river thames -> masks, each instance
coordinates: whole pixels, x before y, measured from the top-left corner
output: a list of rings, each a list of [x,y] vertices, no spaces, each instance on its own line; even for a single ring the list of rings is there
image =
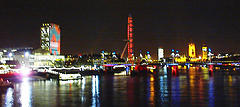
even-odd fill
[[[26,77],[19,81],[14,83],[14,88],[1,88],[0,93],[0,102],[2,106],[9,107],[58,107],[95,106],[100,106],[104,107],[109,106],[145,106],[143,107],[152,106],[207,106],[211,107],[228,106],[230,107],[235,106],[240,106],[240,75],[239,71],[233,71],[225,70],[209,72],[208,68],[200,67],[191,67],[188,69],[179,69],[176,71],[168,70],[166,67],[159,70],[159,74],[155,75],[147,75],[125,76],[103,75],[84,76],[82,80],[61,81],[53,80],[35,80]]]

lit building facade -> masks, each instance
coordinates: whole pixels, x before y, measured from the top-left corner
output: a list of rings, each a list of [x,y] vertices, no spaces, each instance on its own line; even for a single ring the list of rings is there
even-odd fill
[[[208,59],[208,55],[207,46],[203,46],[202,49],[202,60],[205,61]]]
[[[41,31],[41,42],[40,40],[41,45],[41,49],[48,51],[51,55],[60,55],[60,29],[59,25],[51,23],[45,23],[47,24],[42,24]]]
[[[29,67],[46,66],[54,66],[55,61],[58,60],[65,60],[65,57],[60,55],[52,55],[39,53],[37,51],[30,47],[26,47],[22,48],[10,48],[0,49],[0,63],[10,66],[15,66],[22,67],[20,66]]]
[[[40,40],[41,38],[40,43],[40,45],[43,50],[45,50],[49,51],[50,39],[50,28],[51,28],[50,24],[42,24],[41,29],[41,35]]]
[[[29,56],[30,60],[30,64],[31,63],[33,64],[30,66],[34,67],[45,66],[50,66],[54,67],[54,62],[58,60],[60,60],[65,61],[65,57],[61,55],[55,56],[57,55],[31,55]]]
[[[190,43],[189,46],[189,57],[192,58],[196,58],[195,44],[194,43]]]
[[[159,62],[163,57],[164,59],[164,50],[162,48],[158,48],[158,58]]]
[[[29,65],[27,61],[26,60],[33,50],[33,48],[31,47],[24,47],[20,48],[8,48],[0,49],[0,63],[6,64],[6,62],[11,61],[17,61],[21,64],[27,64]]]

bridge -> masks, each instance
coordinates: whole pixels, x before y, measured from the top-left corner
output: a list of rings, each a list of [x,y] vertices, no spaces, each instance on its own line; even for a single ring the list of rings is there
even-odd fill
[[[5,76],[9,75],[18,76],[22,76],[31,75],[29,74],[44,76],[47,78],[54,78],[62,80],[73,79],[80,79],[85,75],[97,75],[105,73],[114,73],[119,74],[122,72],[126,72],[122,75],[127,75],[133,72],[145,71],[149,72],[153,72],[161,68],[166,65],[167,67],[178,66],[187,66],[188,69],[191,66],[200,66],[204,65],[205,67],[209,67],[210,70],[213,70],[214,67],[227,68],[236,68],[236,67],[240,68],[240,62],[238,61],[215,61],[211,62],[196,62],[176,63],[150,63],[145,65],[127,64],[113,64],[115,63],[107,64],[103,64],[103,65],[99,67],[93,66],[85,66],[66,68],[65,67],[59,68],[44,67],[32,68],[32,69],[25,67],[23,67],[19,69],[12,69],[8,68],[0,70],[0,76]]]

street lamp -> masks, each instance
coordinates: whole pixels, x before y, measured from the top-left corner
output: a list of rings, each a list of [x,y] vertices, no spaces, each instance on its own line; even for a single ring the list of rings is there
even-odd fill
[[[13,56],[13,53],[9,53],[8,56],[11,57]]]
[[[25,54],[25,57],[27,57],[31,54],[29,52],[25,52],[24,56]]]

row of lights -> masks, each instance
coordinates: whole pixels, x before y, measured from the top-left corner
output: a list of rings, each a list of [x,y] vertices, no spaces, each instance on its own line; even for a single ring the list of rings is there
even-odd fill
[[[29,52],[25,52],[24,55],[26,57],[27,57],[31,54]],[[13,56],[13,53],[9,53],[8,56],[11,57]]]

